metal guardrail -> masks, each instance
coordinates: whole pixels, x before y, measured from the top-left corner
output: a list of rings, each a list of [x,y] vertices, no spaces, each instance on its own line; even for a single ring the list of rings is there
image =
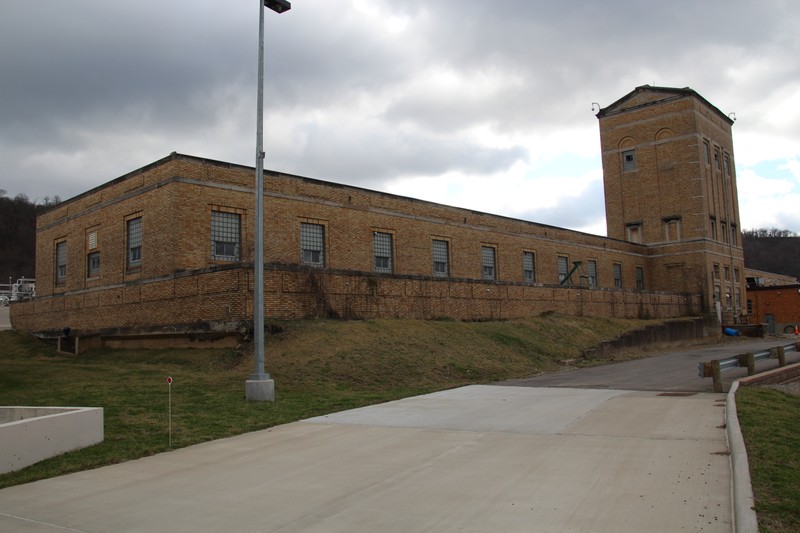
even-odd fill
[[[747,367],[749,376],[755,374],[755,362],[760,360],[771,359],[778,359],[780,368],[786,365],[785,354],[793,351],[800,352],[800,342],[795,342],[756,352],[749,352],[725,358],[698,363],[698,373],[700,378],[713,377],[714,381],[714,392],[723,392],[721,374],[724,371],[730,370],[734,368]]]

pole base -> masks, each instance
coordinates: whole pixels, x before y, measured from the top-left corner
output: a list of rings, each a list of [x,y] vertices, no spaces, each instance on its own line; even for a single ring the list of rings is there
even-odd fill
[[[270,379],[258,380],[250,380],[246,380],[245,385],[246,401],[266,401],[273,402],[275,397],[274,380]]]

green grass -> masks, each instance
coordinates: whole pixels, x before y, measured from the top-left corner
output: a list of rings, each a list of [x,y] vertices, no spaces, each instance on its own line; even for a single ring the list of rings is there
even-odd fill
[[[774,389],[757,387],[743,387],[737,393],[737,409],[748,454],[757,516],[760,531],[778,533],[800,532],[800,398]]]
[[[12,331],[0,332],[0,405],[104,407],[105,440],[101,444],[53,458],[16,472],[0,475],[1,487],[138,458],[169,450],[169,399],[171,395],[173,448],[261,429],[318,415],[469,384],[524,377],[560,368],[561,361],[579,357],[582,350],[624,332],[653,322],[569,317],[553,314],[527,320],[474,323],[451,321],[375,320],[363,321],[303,321],[275,323],[266,340],[266,369],[276,382],[276,402],[251,403],[244,400],[244,383],[253,368],[251,352],[231,350],[99,350],[76,356],[57,354],[51,345]],[[169,375],[174,381],[170,388],[166,383]]]

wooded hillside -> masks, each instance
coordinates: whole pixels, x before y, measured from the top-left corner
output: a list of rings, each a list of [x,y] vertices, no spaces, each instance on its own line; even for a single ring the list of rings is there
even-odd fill
[[[32,202],[24,195],[18,195],[14,198],[7,197],[4,190],[0,189],[0,283],[8,283],[9,277],[14,281],[21,277],[35,277],[35,238],[36,218],[37,214],[60,202],[57,196],[52,201],[48,198],[38,205]]]
[[[743,233],[743,241],[745,264],[748,268],[774,273],[800,277],[800,237],[793,233],[785,230],[768,229],[747,231]]]

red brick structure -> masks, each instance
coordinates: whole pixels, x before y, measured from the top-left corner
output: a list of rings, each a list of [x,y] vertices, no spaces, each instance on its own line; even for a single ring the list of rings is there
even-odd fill
[[[271,172],[265,172],[265,312],[268,317],[414,318],[505,319],[555,311],[579,315],[664,318],[714,312],[716,299],[728,316],[739,315],[743,270],[729,119],[693,91],[643,86],[599,112],[609,238],[307,178]],[[65,327],[80,338],[99,334],[108,338],[147,333],[184,336],[246,330],[252,318],[254,168],[174,154],[65,202],[39,217],[37,227],[37,299],[12,306],[15,328],[59,336]],[[719,159],[705,160],[704,145]]]

